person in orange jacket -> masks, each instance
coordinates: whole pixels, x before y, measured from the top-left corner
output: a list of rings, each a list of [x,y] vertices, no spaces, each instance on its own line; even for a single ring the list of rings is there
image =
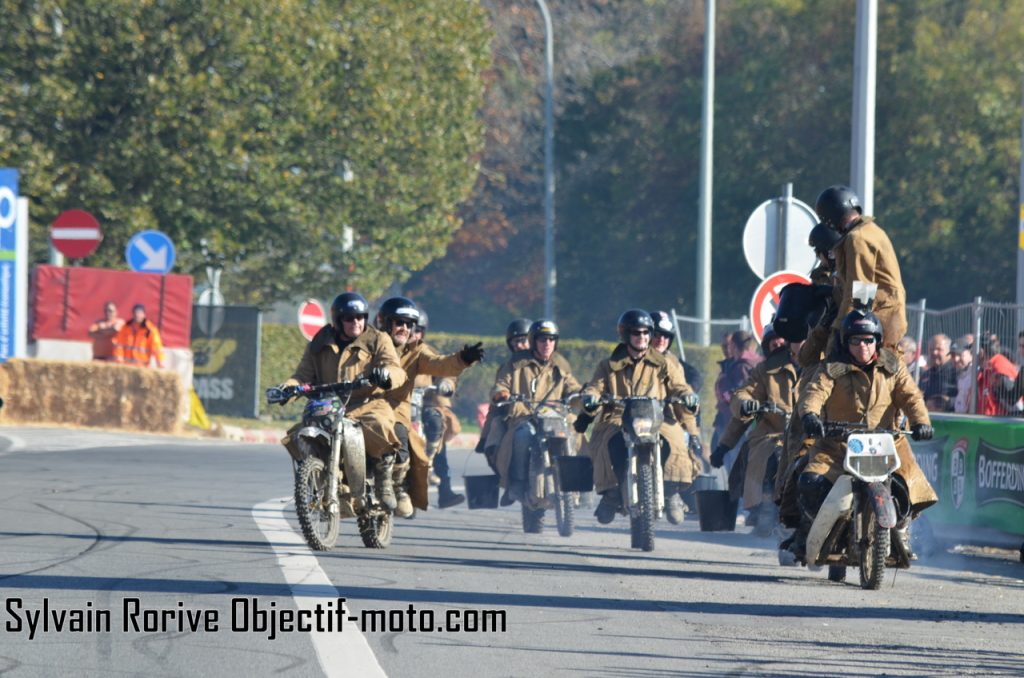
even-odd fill
[[[159,331],[155,325],[147,319],[145,309],[142,304],[136,304],[133,308],[133,319],[123,326],[114,338],[114,359],[119,363],[148,367],[154,358],[158,367],[162,368],[164,364],[164,351]]]

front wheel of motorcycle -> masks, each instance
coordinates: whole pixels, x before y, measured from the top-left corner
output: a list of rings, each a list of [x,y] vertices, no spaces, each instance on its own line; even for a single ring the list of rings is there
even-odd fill
[[[326,551],[332,549],[338,539],[340,517],[337,512],[332,514],[329,510],[330,499],[328,495],[329,479],[324,462],[318,457],[310,455],[300,464],[296,477],[295,495],[296,511],[300,525],[307,543],[313,550]]]
[[[652,465],[648,463],[637,464],[638,503],[636,520],[631,521],[632,541],[633,548],[639,548],[644,551],[653,551],[655,546],[655,527],[656,515],[654,485],[654,471]]]
[[[865,507],[861,517],[862,521],[860,553],[860,580],[862,588],[870,590],[878,590],[881,586],[885,571],[885,564],[890,548],[890,529],[882,527],[877,524],[874,510],[869,506]]]
[[[391,512],[383,512],[377,515],[358,517],[358,526],[361,538],[366,548],[385,549],[391,543],[393,521]]]

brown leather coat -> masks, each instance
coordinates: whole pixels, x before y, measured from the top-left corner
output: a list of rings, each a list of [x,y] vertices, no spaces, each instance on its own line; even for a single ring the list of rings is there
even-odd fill
[[[842,291],[838,314],[833,325],[833,329],[839,329],[843,319],[853,308],[852,289],[854,281],[877,284],[878,288],[872,310],[883,326],[883,345],[892,348],[905,335],[908,327],[906,316],[906,295],[897,258],[892,244],[885,232],[870,216],[857,218],[835,248],[837,283]]]
[[[625,344],[619,344],[613,351],[611,356],[600,363],[593,377],[582,393],[597,396],[607,394],[615,397],[638,396],[649,396],[662,399],[672,396],[681,396],[694,392],[686,382],[682,371],[671,368],[665,356],[653,350],[649,350],[641,357],[635,360],[631,357]],[[606,405],[602,409],[586,448],[593,459],[595,490],[601,492],[617,487],[618,481],[612,468],[608,448],[609,440],[621,429],[623,409],[622,405]],[[673,406],[677,421],[685,421],[685,407]]]
[[[372,367],[385,367],[390,371],[393,390],[401,388],[407,381],[406,374],[400,363],[393,343],[388,335],[368,326],[358,338],[343,348],[338,345],[333,327],[329,325],[320,330],[308,344],[293,375],[285,384],[292,385],[303,383],[320,384],[352,380],[365,375]],[[346,416],[362,423],[367,455],[373,457],[380,457],[389,452],[396,452],[400,447],[400,442],[394,432],[395,414],[385,395],[385,391],[375,387],[368,387],[356,391],[352,394]],[[287,446],[292,434],[299,426],[290,428],[284,441]]]
[[[580,391],[581,385],[571,372],[571,365],[556,351],[549,360],[543,363],[535,358],[530,350],[516,352],[499,370],[492,393],[493,398],[500,400],[502,395],[522,395],[532,400],[556,400]],[[508,470],[511,462],[514,433],[518,425],[529,418],[531,408],[523,403],[516,403],[501,409],[506,412],[504,419],[506,426],[498,448],[496,464],[502,487],[507,487]]]
[[[870,427],[896,428],[902,412],[906,413],[911,425],[931,423],[922,395],[902,361],[896,353],[883,348],[873,366],[865,369],[845,360],[829,360],[818,370],[804,391],[797,407],[798,417],[810,413],[819,414],[824,421],[861,422]],[[935,494],[915,459],[909,445],[898,441],[897,450],[901,458],[901,468],[896,472],[908,483],[912,505],[918,510],[935,502]],[[831,439],[818,439],[809,451],[810,459],[805,471],[825,475],[832,483],[841,475],[846,443]]]
[[[456,353],[446,356],[440,355],[430,346],[422,342],[418,342],[411,347],[407,345],[402,347],[399,354],[401,364],[409,379],[399,388],[394,388],[386,394],[387,399],[394,409],[397,421],[405,426],[409,434],[410,458],[410,472],[409,495],[414,506],[426,511],[428,503],[427,491],[430,462],[426,452],[426,444],[424,438],[413,428],[411,400],[414,386],[427,380],[427,386],[432,381],[432,377],[457,377],[467,366]]]

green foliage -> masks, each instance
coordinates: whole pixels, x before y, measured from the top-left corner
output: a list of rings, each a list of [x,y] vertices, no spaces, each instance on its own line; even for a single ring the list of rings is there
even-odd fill
[[[87,0],[71,3],[0,0],[0,13],[5,19],[0,79],[7,84],[0,106],[0,164],[21,168],[23,193],[32,199],[32,258],[45,259],[44,227],[62,210],[79,206],[98,214],[106,240],[89,264],[123,267],[123,246],[133,232],[158,227],[177,243],[180,270],[196,273],[204,269],[200,238],[227,259],[223,288],[229,302],[263,304],[301,294],[328,296],[337,291],[339,277],[371,294],[440,255],[459,221],[452,215],[476,179],[475,157],[482,143],[481,107],[489,37],[485,14],[475,2],[360,0],[333,2],[229,0],[220,3]],[[354,229],[355,247],[348,253],[343,246],[345,223]]]
[[[453,407],[458,417],[475,422],[477,404],[488,402],[496,373],[509,354],[503,337],[457,334],[429,333],[426,341],[439,351],[446,354],[460,349],[467,343],[483,342],[486,352],[485,361],[466,370],[460,378]],[[264,324],[262,328],[260,382],[264,388],[284,381],[290,377],[300,358],[307,342],[293,325]],[[607,341],[587,341],[575,339],[562,339],[559,343],[559,350],[569,361],[577,378],[582,382],[589,380],[600,361],[609,356],[615,344]],[[700,395],[705,409],[713,418],[714,396],[713,384],[717,374],[716,360],[721,359],[721,351],[716,345],[706,349],[687,345],[687,360],[703,373],[705,382]],[[295,420],[301,412],[294,404],[284,408],[262,404],[259,414],[272,416],[277,419]]]

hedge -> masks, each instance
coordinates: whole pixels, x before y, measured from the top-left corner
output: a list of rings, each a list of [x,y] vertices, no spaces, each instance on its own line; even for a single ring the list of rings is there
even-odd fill
[[[486,360],[480,365],[475,365],[462,374],[454,403],[454,409],[460,418],[475,421],[477,404],[487,402],[497,369],[510,356],[503,337],[428,332],[427,342],[443,353],[452,352],[469,343],[483,342],[486,352]],[[294,325],[264,324],[262,337],[260,384],[265,387],[283,382],[291,375],[301,356],[306,342]],[[616,344],[605,341],[586,341],[574,339],[562,339],[559,343],[559,350],[572,365],[574,373],[581,382],[589,381],[599,362],[610,354]],[[703,406],[702,422],[708,431],[714,415],[714,382],[718,372],[717,361],[722,358],[720,346],[703,347],[686,344],[687,360],[703,374],[704,382],[700,395]],[[299,406],[294,404],[285,408],[263,404],[260,413],[276,418],[294,420],[300,415]]]

